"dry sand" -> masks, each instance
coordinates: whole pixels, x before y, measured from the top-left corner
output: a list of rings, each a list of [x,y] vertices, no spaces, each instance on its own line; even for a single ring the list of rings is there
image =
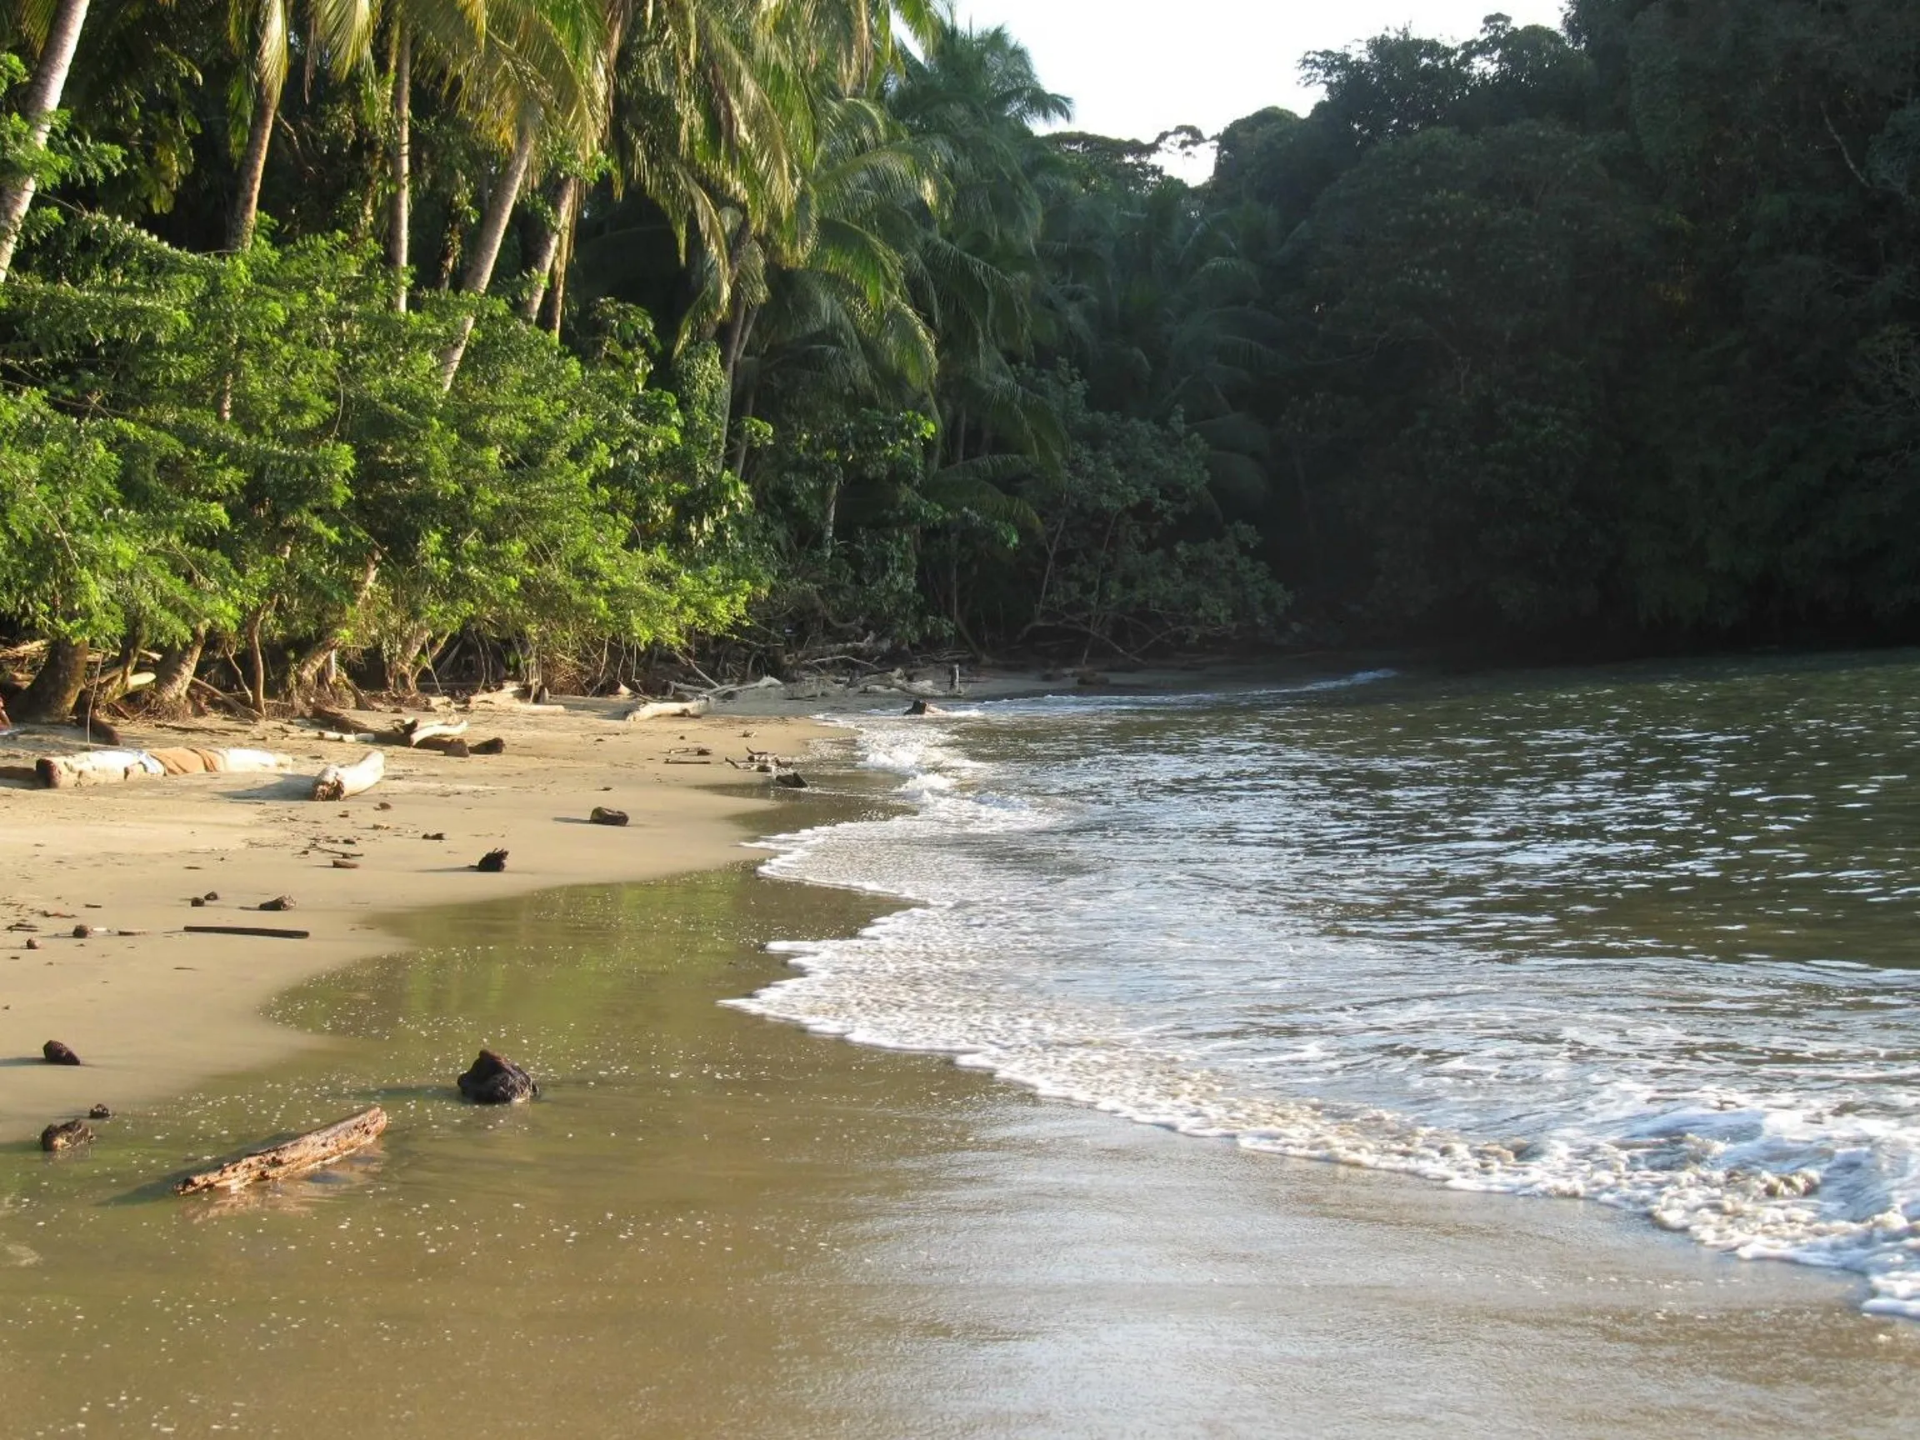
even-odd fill
[[[0,1068],[0,1142],[33,1134],[70,1111],[71,1079],[41,1060],[43,1042],[57,1038],[98,1071],[100,1098],[131,1105],[179,1093],[212,1076],[260,1066],[313,1042],[260,1017],[265,1001],[305,977],[401,944],[380,916],[572,884],[648,879],[722,864],[740,856],[739,816],[765,801],[766,778],[725,766],[749,747],[795,756],[832,731],[800,718],[819,705],[762,699],[750,709],[623,725],[621,701],[567,701],[565,713],[476,710],[468,738],[503,737],[505,755],[461,758],[389,747],[387,778],[368,793],[330,805],[305,798],[320,768],[361,754],[361,747],[323,741],[306,724],[220,722],[122,727],[128,748],[243,746],[290,753],[293,773],[154,779],[53,791],[0,781]],[[0,737],[0,767],[85,748],[77,731],[35,728]],[[309,940],[188,935],[185,924],[256,925],[307,929]],[[622,830],[584,823],[595,805],[628,811],[632,823]],[[497,846],[511,852],[505,873],[476,873],[472,863]],[[670,749],[706,746],[707,764],[668,763]],[[287,914],[259,913],[253,907],[284,894],[295,902]],[[81,924],[142,934],[73,936]],[[190,896],[220,897],[194,909]]]

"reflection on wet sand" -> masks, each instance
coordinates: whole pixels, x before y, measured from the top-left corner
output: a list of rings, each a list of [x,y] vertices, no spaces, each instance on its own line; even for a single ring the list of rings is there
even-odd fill
[[[1855,1314],[1844,1286],[1808,1271],[1731,1262],[1592,1208],[1439,1192],[1389,1176],[1276,1160],[1037,1100],[934,1058],[861,1050],[716,1006],[768,978],[763,939],[859,923],[868,901],[761,881],[742,869],[659,886],[565,892],[424,919],[420,954],[356,967],[289,996],[281,1014],[332,1039],[308,1060],[118,1120],[89,1155],[59,1166],[9,1152],[0,1215],[0,1409],[6,1434],[310,1434],[442,1436],[555,1432],[594,1436],[1644,1434],[1897,1433],[1920,1408],[1920,1336]],[[321,1175],[228,1199],[146,1197],[141,1188],[259,1136],[298,1130],[376,1102],[393,1116],[378,1148]],[[483,1042],[527,1065],[544,1089],[533,1106],[485,1110],[460,1103],[451,1082]]]

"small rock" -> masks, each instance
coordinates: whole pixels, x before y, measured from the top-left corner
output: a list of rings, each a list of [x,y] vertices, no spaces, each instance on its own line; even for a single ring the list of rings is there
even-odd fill
[[[590,813],[589,823],[606,826],[623,827],[629,823],[629,817],[626,812],[605,807],[595,806]]]
[[[482,873],[499,873],[505,870],[509,852],[503,848],[487,852],[473,867]]]
[[[503,737],[494,737],[470,746],[471,755],[491,756],[504,754],[506,750],[506,744]]]
[[[810,788],[807,781],[797,772],[786,771],[775,774],[773,778],[773,784],[784,788],[801,789]]]
[[[433,841],[444,841],[447,835],[443,832],[433,832],[422,834],[422,840]]]
[[[76,1053],[64,1043],[56,1040],[48,1040],[43,1046],[43,1057],[48,1063],[60,1065],[78,1066],[82,1063]]]
[[[194,908],[204,908],[207,903],[206,899],[201,896],[194,896],[189,899],[190,906]]]
[[[88,1112],[88,1118],[95,1120],[104,1120],[112,1118],[113,1112],[106,1104],[94,1104]]]
[[[220,898],[218,892],[212,891],[204,893],[203,900],[208,903],[217,902]]]
[[[459,1077],[457,1083],[460,1093],[469,1100],[484,1104],[506,1104],[526,1101],[539,1095],[539,1086],[526,1071],[493,1052],[483,1049],[471,1068]]]
[[[280,912],[295,908],[296,903],[292,897],[287,895],[281,895],[260,904],[256,908],[261,911]]]
[[[77,1119],[63,1123],[49,1125],[41,1133],[40,1144],[43,1151],[56,1152],[91,1142],[95,1138],[92,1129],[82,1120]]]
[[[73,938],[80,939],[90,938],[96,933],[93,926],[83,923],[74,925],[72,932]]]
[[[356,861],[337,858],[332,861],[332,868],[343,870],[355,870],[360,868]]]
[[[41,948],[40,942],[37,938],[29,937],[25,942],[24,948],[28,950],[37,950]]]

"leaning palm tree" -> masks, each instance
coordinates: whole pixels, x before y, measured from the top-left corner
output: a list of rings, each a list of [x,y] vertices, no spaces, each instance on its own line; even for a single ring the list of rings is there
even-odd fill
[[[511,146],[501,172],[495,177],[462,281],[462,291],[482,295],[489,289],[506,231],[541,140],[578,149],[598,135],[605,99],[604,14],[592,0],[498,0],[491,6],[485,49],[465,85],[476,124]],[[450,389],[461,365],[475,322],[471,313],[462,319],[456,338],[441,359],[442,388]]]
[[[25,0],[22,17],[31,31],[37,31],[41,44],[40,61],[21,107],[28,129],[29,160],[44,153],[89,7],[89,0],[59,0],[49,15],[45,3]],[[0,187],[0,283],[6,279],[21,229],[36,189],[37,177],[30,168]]]
[[[229,43],[249,62],[253,87],[248,139],[242,158],[239,189],[229,223],[226,248],[236,253],[249,247],[257,223],[259,199],[272,132],[289,67],[292,46],[293,0],[228,0]],[[369,58],[373,32],[373,0],[306,0],[309,51],[325,57],[335,75],[345,75]]]

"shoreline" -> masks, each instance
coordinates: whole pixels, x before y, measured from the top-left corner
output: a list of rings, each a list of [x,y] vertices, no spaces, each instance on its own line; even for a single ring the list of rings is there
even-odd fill
[[[23,1140],[100,1102],[117,1109],[184,1093],[205,1080],[290,1058],[323,1042],[265,1018],[267,1002],[302,981],[368,957],[412,947],[397,916],[568,886],[651,880],[721,866],[742,857],[741,817],[789,803],[786,793],[723,763],[749,746],[796,756],[844,733],[795,714],[800,703],[719,708],[703,717],[620,724],[616,702],[568,699],[564,713],[476,712],[473,733],[506,740],[504,755],[464,758],[388,747],[389,773],[374,789],[339,803],[304,798],[319,768],[363,752],[291,723],[200,721],[122,726],[126,746],[251,746],[291,754],[292,772],[155,779],[51,791],[0,782],[0,1040],[0,1062],[11,1074],[0,1096],[0,1142]],[[83,748],[78,732],[39,729],[0,736],[0,765]],[[295,927],[311,934],[299,940],[184,933],[186,923]],[[71,1046],[86,1069],[84,1085],[39,1054],[48,1039]],[[632,819],[625,829],[586,824],[596,804],[626,810]],[[494,847],[510,851],[505,872],[481,875],[471,865]],[[670,748],[709,748],[708,764],[667,763]],[[289,914],[258,914],[257,906],[283,894],[294,902]],[[78,924],[125,934],[73,935]],[[219,896],[195,908],[191,896]]]

